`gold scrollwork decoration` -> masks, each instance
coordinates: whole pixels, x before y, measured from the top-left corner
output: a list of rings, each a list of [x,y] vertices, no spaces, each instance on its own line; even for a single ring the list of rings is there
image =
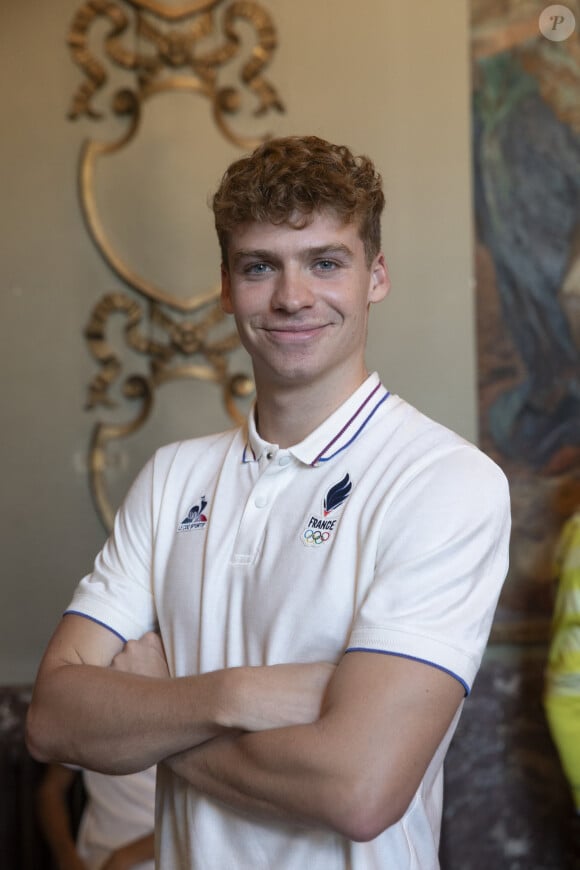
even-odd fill
[[[221,0],[192,0],[175,5],[168,6],[163,2],[159,2],[159,0],[126,0],[133,6],[138,9],[152,13],[160,18],[163,18],[169,21],[177,21],[195,14],[209,11],[218,6]]]
[[[122,399],[138,405],[130,420],[123,422],[100,422],[94,425],[89,454],[90,485],[98,512],[106,528],[111,529],[114,512],[106,487],[107,448],[116,440],[128,437],[142,427],[152,412],[156,388],[176,379],[198,379],[218,384],[227,413],[234,422],[242,420],[239,402],[253,394],[253,383],[247,376],[229,372],[229,355],[240,343],[236,332],[225,332],[217,289],[199,290],[185,299],[137,272],[119,253],[98,210],[95,189],[99,161],[106,160],[130,145],[139,132],[146,101],[167,92],[187,92],[207,99],[216,127],[226,140],[247,151],[269,137],[268,133],[250,137],[235,131],[235,119],[249,105],[255,118],[284,110],[281,98],[263,74],[277,47],[277,35],[270,15],[256,0],[185,0],[168,4],[158,0],[85,0],[72,19],[67,40],[73,59],[85,76],[72,97],[68,118],[101,121],[106,113],[95,105],[98,96],[110,84],[110,70],[120,71],[131,80],[114,91],[108,108],[114,117],[123,122],[123,131],[111,141],[88,141],[82,146],[79,165],[79,192],[82,211],[90,236],[107,264],[129,291],[139,293],[140,303],[127,292],[108,293],[96,304],[85,331],[86,341],[100,368],[88,387],[87,409],[112,409],[118,402],[111,397],[112,386],[123,377],[123,363],[106,336],[112,315],[125,317],[124,346],[146,360],[147,373],[126,375],[119,392]],[[239,61],[238,84],[222,81],[222,70]],[[103,34],[101,52],[97,53],[95,34]],[[248,26],[255,36],[248,47]]]
[[[127,69],[135,69],[135,55],[123,48],[119,39],[129,27],[129,18],[117,4],[111,0],[89,0],[77,11],[72,22],[67,41],[74,60],[87,76],[75,93],[68,117],[73,120],[84,114],[97,121],[103,115],[92,107],[92,98],[97,91],[103,87],[108,78],[105,67],[88,49],[89,32],[96,19],[103,17],[108,19],[113,28],[105,39],[105,51],[108,57],[117,64]]]
[[[254,96],[257,102],[254,114],[259,117],[271,110],[284,111],[283,105],[274,87],[262,75],[277,46],[277,35],[270,16],[255,0],[233,0],[223,11],[222,25],[224,40],[218,47],[198,52],[198,43],[215,31],[214,12],[218,6],[223,6],[223,0],[201,3],[184,4],[180,9],[165,8],[159,3],[148,3],[126,0],[138,13],[134,33],[141,50],[133,50],[122,43],[130,22],[127,15],[115,0],[87,0],[74,17],[68,39],[74,61],[83,71],[87,80],[81,84],[74,95],[69,115],[72,120],[84,115],[99,120],[103,115],[92,106],[93,97],[105,84],[108,78],[104,66],[89,48],[89,34],[92,26],[98,18],[106,17],[112,26],[104,41],[104,54],[117,67],[135,72],[138,82],[138,100],[143,99],[162,88],[153,81],[169,70],[170,74],[162,87],[167,90],[177,87],[203,94],[210,99],[219,128],[228,140],[242,148],[253,147],[269,135],[249,139],[233,131],[225,120],[224,114],[235,114],[241,106],[241,90],[231,86],[220,88],[218,83],[219,71],[240,52],[241,42],[235,27],[238,21],[244,21],[254,28],[257,40],[240,72],[240,81]],[[166,24],[196,14],[200,17],[176,30]],[[175,69],[187,70],[176,77],[170,73]],[[143,10],[148,10],[156,19],[142,15]]]
[[[111,316],[119,313],[125,316],[125,343],[128,348],[148,357],[151,363],[151,384],[156,386],[179,377],[192,370],[192,365],[175,366],[176,358],[198,356],[205,360],[205,365],[195,365],[196,376],[223,383],[227,378],[227,355],[239,346],[239,338],[236,330],[211,340],[210,332],[223,324],[225,315],[218,305],[199,306],[198,312],[205,307],[205,314],[197,319],[185,319],[177,320],[155,304],[150,305],[148,325],[156,328],[157,334],[165,334],[166,341],[154,340],[140,329],[145,316],[141,305],[124,293],[111,293],[105,295],[95,306],[85,330],[85,336],[94,357],[100,364],[102,370],[91,380],[86,408],[91,410],[97,406],[113,407],[116,403],[109,397],[109,390],[121,373],[121,361],[107,339],[107,329]],[[216,299],[219,291],[214,291],[212,302]],[[234,418],[239,419],[237,412]]]
[[[107,495],[105,474],[107,463],[106,447],[113,441],[130,436],[145,423],[152,410],[155,390],[163,384],[180,379],[195,379],[213,382],[222,387],[222,397],[229,416],[235,423],[242,423],[243,416],[236,402],[253,394],[253,382],[242,374],[231,375],[228,370],[228,355],[240,344],[236,331],[211,339],[211,331],[221,326],[225,315],[216,304],[199,306],[198,312],[205,308],[205,312],[196,319],[176,319],[155,303],[151,303],[147,322],[142,306],[125,293],[111,293],[105,295],[94,308],[84,333],[91,351],[101,368],[90,382],[86,407],[91,410],[98,406],[113,408],[118,404],[110,395],[110,387],[119,379],[122,369],[121,360],[107,339],[107,331],[111,316],[121,313],[126,319],[124,331],[126,346],[149,359],[149,374],[133,374],[126,378],[121,391],[124,398],[130,402],[140,401],[137,411],[130,421],[119,423],[96,423],[90,444],[89,465],[90,488],[105,526],[111,529],[114,512]],[[164,335],[165,341],[152,339],[141,330],[144,322],[155,327],[158,334]],[[181,361],[194,356],[203,360],[197,363]],[[214,301],[219,292],[214,290]]]

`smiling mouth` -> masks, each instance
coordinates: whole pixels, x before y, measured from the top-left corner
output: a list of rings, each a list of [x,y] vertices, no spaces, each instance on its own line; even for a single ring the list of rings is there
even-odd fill
[[[297,324],[292,326],[288,325],[279,327],[265,327],[264,330],[267,334],[278,341],[289,342],[294,342],[311,338],[321,333],[328,324],[314,324],[310,325],[306,324]]]

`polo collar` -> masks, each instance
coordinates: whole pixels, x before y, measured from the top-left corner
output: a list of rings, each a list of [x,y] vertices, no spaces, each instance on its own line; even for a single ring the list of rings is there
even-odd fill
[[[347,400],[318,427],[301,442],[288,448],[287,452],[304,464],[315,467],[331,460],[348,448],[364,429],[380,406],[386,401],[390,394],[381,382],[378,374],[374,371]],[[261,438],[256,429],[254,405],[249,415],[247,426],[247,439],[242,458],[243,463],[259,462],[262,456],[277,453],[279,449],[278,445],[272,444]]]

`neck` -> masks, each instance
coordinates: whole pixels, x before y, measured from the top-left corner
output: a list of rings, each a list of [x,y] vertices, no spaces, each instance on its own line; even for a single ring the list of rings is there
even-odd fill
[[[302,441],[347,400],[364,381],[367,376],[366,370],[357,380],[350,383],[340,392],[322,387],[313,388],[311,384],[289,386],[285,385],[277,389],[270,386],[266,388],[257,383],[257,427],[261,437],[284,448],[289,447]]]

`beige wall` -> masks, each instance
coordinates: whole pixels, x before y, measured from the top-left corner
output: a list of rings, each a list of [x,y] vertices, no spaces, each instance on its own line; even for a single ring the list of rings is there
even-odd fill
[[[28,682],[33,678],[41,652],[79,577],[87,571],[104,536],[89,496],[83,460],[95,415],[83,411],[86,387],[96,369],[81,335],[90,310],[104,292],[123,289],[94,249],[81,221],[75,184],[75,169],[81,142],[87,137],[106,138],[116,127],[65,120],[69,100],[81,77],[68,55],[64,38],[78,0],[3,4],[0,34],[2,137],[0,237],[2,425],[2,485],[0,492],[3,568],[0,590],[0,683]],[[374,157],[385,176],[388,200],[383,241],[394,280],[389,300],[373,312],[368,359],[392,389],[469,438],[475,439],[475,393],[469,152],[467,6],[463,0],[415,0],[368,0],[358,6],[336,0],[263,0],[279,28],[281,45],[268,74],[286,104],[287,114],[269,117],[263,127],[277,134],[310,132],[343,142]],[[128,255],[179,293],[209,287],[217,278],[217,253],[205,200],[228,161],[240,153],[218,135],[203,99],[182,95],[155,99],[147,106],[141,139],[99,178],[99,203]],[[228,424],[212,389],[174,384],[163,391],[148,430],[122,449],[119,460],[131,471],[160,442]],[[127,481],[127,468],[112,482],[122,491]]]

